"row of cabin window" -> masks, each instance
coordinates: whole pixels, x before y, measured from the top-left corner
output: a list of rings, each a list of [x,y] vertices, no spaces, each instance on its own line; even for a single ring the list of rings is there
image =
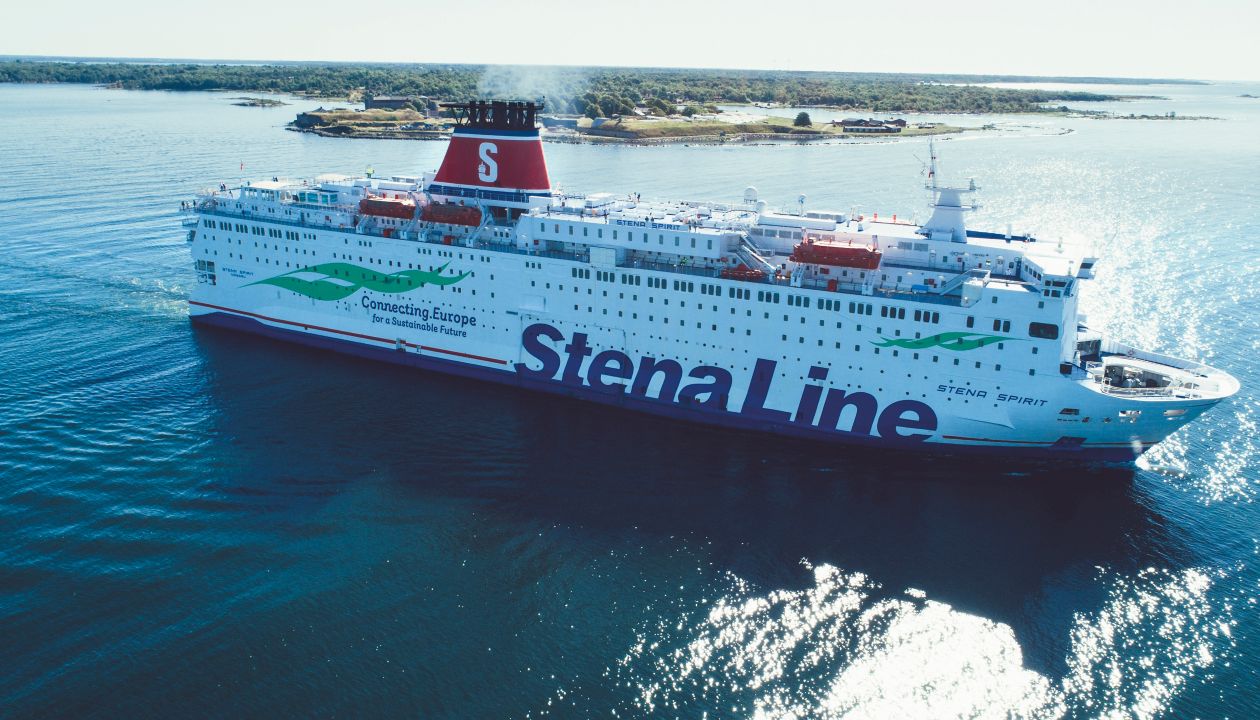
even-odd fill
[[[914,321],[926,322],[939,324],[940,320],[940,316],[939,312],[915,309],[913,316]],[[905,308],[892,307],[888,306],[881,306],[881,317],[896,319],[906,319],[906,314]]]
[[[861,352],[864,347],[860,344],[856,344],[852,347],[854,352]],[[981,369],[984,364],[980,361],[974,361],[974,369]],[[961,358],[953,358],[953,366],[961,366]],[[871,351],[876,355],[881,354],[881,348],[875,346]],[[669,325],[671,320],[663,315],[662,319],[663,325]],[[1002,371],[1002,364],[994,364],[993,371]],[[939,355],[932,355],[930,360],[934,363],[939,362]],[[733,326],[728,326],[728,332],[733,335],[737,329]],[[817,344],[820,348],[825,344],[823,339],[816,339]],[[719,327],[716,323],[710,325],[711,331],[717,331]],[[806,338],[798,335],[798,343],[803,345]],[[914,360],[920,360],[920,353],[916,352],[912,354]],[[686,327],[686,321],[679,320],[676,324],[682,327]],[[703,328],[703,322],[696,322],[695,326],[698,330]],[[784,342],[788,341],[789,335],[783,334],[780,339]],[[751,328],[745,328],[745,336],[751,336]],[[894,357],[899,356],[901,351],[894,349],[892,353]],[[648,315],[649,322],[655,322],[655,315]],[[632,319],[638,319],[638,312],[631,313]],[[1029,369],[1028,375],[1036,375],[1035,369]],[[838,340],[835,344],[836,349],[840,349],[842,345]],[[579,311],[582,306],[575,303],[574,310]],[[623,317],[623,311],[617,311],[618,317]],[[587,307],[587,312],[593,312],[594,307]],[[607,309],[603,308],[604,312],[607,315]]]
[[[1040,339],[1057,339],[1059,332],[1058,325],[1034,322],[1030,324],[1029,335]],[[939,312],[914,310],[915,321],[939,323]],[[871,304],[850,302],[849,312],[870,315],[873,311]],[[905,318],[905,309],[881,306],[881,317],[891,317],[894,312],[899,320]],[[758,291],[758,301],[778,303],[780,293],[767,291]],[[810,297],[789,295],[789,305],[810,308]],[[993,319],[994,332],[1010,332],[1010,320]],[[694,292],[694,283],[675,280],[673,284],[675,290]],[[820,307],[828,310],[839,309],[839,302],[825,299],[820,301]],[[263,234],[265,228],[236,225],[237,232],[251,231],[255,234]],[[702,284],[702,294],[720,294],[720,286]],[[667,281],[649,277],[649,286],[665,289]],[[743,293],[745,298],[751,295],[750,291],[739,288],[729,288],[731,298]],[[602,281],[615,282],[615,273],[600,272]],[[579,273],[586,273],[582,277],[589,279],[589,270],[574,268],[573,273],[576,278]],[[266,229],[266,234],[279,238],[282,232],[278,230]],[[287,239],[296,239],[297,232],[283,231]],[[967,327],[974,328],[974,316],[967,316]],[[541,264],[527,261],[526,266],[541,269]],[[623,283],[627,277],[638,277],[623,274]],[[207,225],[216,221],[206,220]]]
[[[748,299],[751,293],[748,289],[728,287],[728,297],[738,299]],[[622,284],[633,285],[640,285],[642,281],[642,276],[622,272],[620,280]],[[717,296],[721,296],[721,286],[702,283],[700,287],[701,294]],[[674,281],[674,290],[686,292],[695,292],[695,283],[685,281]],[[590,270],[583,268],[571,268],[571,276],[582,279],[591,279]],[[649,277],[648,282],[649,287],[663,289],[667,287],[668,281],[659,278]],[[616,282],[616,274],[597,270],[597,279],[609,282]]]
[[[681,247],[681,237],[674,234],[674,247]],[[713,250],[713,238],[706,238],[706,249]],[[634,242],[634,232],[627,231],[627,242]],[[589,226],[583,226],[582,237],[589,237]],[[575,236],[574,225],[568,224],[568,235]],[[612,230],[612,240],[619,240],[619,230]],[[664,245],[665,236],[658,233],[658,245]],[[603,228],[597,228],[597,239],[603,239]],[[695,237],[690,237],[690,247],[694,249],[697,245]],[[645,244],[649,242],[649,234],[644,231],[642,239]],[[554,234],[560,234],[559,224],[553,224]],[[539,223],[539,232],[545,232],[545,223]]]
[[[993,331],[998,332],[1010,332],[1011,324],[1011,320],[995,319],[993,321]],[[975,316],[968,316],[966,322],[967,328],[974,328]],[[1053,334],[1057,337],[1057,325]],[[1046,325],[1042,323],[1032,323],[1035,325]]]
[[[305,237],[313,238],[314,234],[299,234],[298,232],[253,226],[248,226],[241,224],[232,224],[209,220],[205,220],[205,227],[209,229],[220,229],[280,239],[298,240]]]
[[[798,230],[777,230],[759,227],[755,227],[750,230],[750,235],[755,236],[759,236],[772,238],[777,237],[785,239],[793,239],[798,240],[802,239],[802,231]]]
[[[902,250],[921,252],[925,252],[929,251],[929,247],[928,243],[905,241],[898,241],[896,248]]]
[[[1028,333],[1032,337],[1042,339],[1057,339],[1059,335],[1059,325],[1050,323],[1030,322]],[[1006,319],[995,319],[992,326],[994,331],[1007,333],[1011,332],[1011,321]],[[966,324],[967,328],[975,328],[975,316],[967,316]]]
[[[1057,339],[1059,330],[1058,326],[1053,324],[1032,322],[1034,323],[1030,323],[1029,334],[1033,337],[1045,339]],[[850,312],[852,313],[873,315],[873,306],[866,303],[850,303]],[[820,306],[828,310],[832,309],[839,310],[840,306],[839,301],[824,300],[820,302]],[[1010,321],[999,321],[995,320],[995,329],[1004,328],[1004,331],[1009,332]],[[611,282],[615,282],[615,273],[606,273],[599,271],[600,276],[607,275],[607,278],[601,277],[599,279]],[[589,280],[589,270],[574,268],[572,274],[576,277],[581,273],[585,273],[584,277]],[[747,300],[751,291],[740,288],[731,288],[737,293],[748,293],[742,297]],[[693,285],[684,281],[675,281],[676,285],[683,286]],[[968,323],[970,327],[974,321],[974,316],[968,316]],[[213,271],[213,262],[206,261],[209,268]],[[767,296],[773,295],[777,297],[777,293],[773,293],[762,291]],[[664,287],[664,282],[654,278],[649,278],[649,281],[658,280]],[[925,311],[916,311],[916,313],[922,312],[925,317],[929,314]],[[408,263],[408,268],[412,268],[412,264]],[[1033,347],[1033,352],[1036,353],[1037,348]],[[376,279],[376,275],[373,273],[373,279]],[[637,312],[633,315],[637,319]],[[202,267],[198,267],[197,270],[202,270]],[[940,318],[932,321],[938,322]],[[550,288],[550,282],[546,285]],[[749,330],[745,334],[751,334]],[[430,266],[431,271],[434,266]],[[530,285],[534,285],[533,280]],[[619,311],[618,316],[622,315]],[[217,255],[217,251],[213,254]],[[260,259],[256,258],[256,262]],[[697,327],[701,327],[698,323]],[[401,268],[401,263],[398,264]],[[833,307],[828,307],[829,304]],[[878,348],[875,352],[878,353]],[[803,338],[800,340],[803,342]],[[860,325],[858,329],[860,330]]]

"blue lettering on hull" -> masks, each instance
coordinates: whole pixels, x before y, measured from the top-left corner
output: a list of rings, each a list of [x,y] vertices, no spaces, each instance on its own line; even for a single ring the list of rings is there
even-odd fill
[[[938,416],[928,404],[914,400],[897,400],[880,409],[878,399],[866,392],[851,392],[809,383],[801,389],[795,413],[766,406],[776,375],[777,361],[757,358],[741,408],[733,411],[728,404],[735,381],[730,372],[718,366],[699,365],[687,371],[675,360],[643,356],[637,361],[619,350],[598,350],[588,345],[588,334],[577,332],[569,339],[559,330],[542,322],[528,326],[522,334],[522,348],[540,367],[532,368],[525,362],[513,364],[516,373],[527,378],[589,388],[601,393],[622,394],[719,412],[734,412],[748,419],[775,424],[794,424],[840,432],[910,442],[925,442],[938,427]],[[818,366],[810,368],[808,379],[814,382],[826,381],[829,370]]]

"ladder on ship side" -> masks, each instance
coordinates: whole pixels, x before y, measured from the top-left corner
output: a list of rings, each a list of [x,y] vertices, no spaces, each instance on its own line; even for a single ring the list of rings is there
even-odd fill
[[[973,279],[979,280],[986,284],[990,276],[990,270],[982,268],[973,268],[959,274],[947,281],[937,288],[932,288],[931,292],[942,295],[948,294],[959,288],[966,282]]]
[[[758,251],[751,243],[744,239],[735,251],[735,255],[744,264],[750,268],[761,270],[767,274],[767,277],[773,277],[777,268],[762,256]]]

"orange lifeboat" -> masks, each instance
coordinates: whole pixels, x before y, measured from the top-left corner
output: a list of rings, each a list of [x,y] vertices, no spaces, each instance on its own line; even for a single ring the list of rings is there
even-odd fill
[[[790,259],[795,262],[807,264],[844,267],[869,270],[878,269],[883,258],[880,250],[863,246],[842,245],[809,241],[799,244],[794,249]]]
[[[369,197],[361,200],[359,205],[360,213],[365,215],[409,220],[414,217],[416,208],[415,202],[409,199],[399,199],[380,197]]]
[[[747,281],[764,281],[766,277],[766,273],[762,270],[751,268],[741,263],[739,266],[731,268],[723,268],[720,273],[720,277],[724,279]]]
[[[421,219],[427,222],[468,226],[473,227],[480,225],[482,217],[481,212],[478,208],[451,204],[427,204],[422,209]]]

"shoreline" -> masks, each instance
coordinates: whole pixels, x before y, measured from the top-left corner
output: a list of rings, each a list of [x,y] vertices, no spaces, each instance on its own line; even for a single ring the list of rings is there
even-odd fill
[[[623,116],[612,119],[569,118],[559,123],[543,124],[542,139],[549,142],[573,144],[626,144],[630,145],[758,143],[811,143],[830,140],[853,142],[866,142],[911,137],[960,134],[965,132],[991,130],[992,126],[968,128],[937,122],[910,123],[889,121],[882,125],[843,126],[827,120],[797,127],[792,119],[743,113],[725,113],[691,117],[675,116],[661,117]],[[285,129],[326,137],[368,139],[440,140],[450,137],[456,121],[413,110],[352,110],[343,108],[321,109],[298,113]]]
[[[607,145],[735,144],[781,144],[814,143],[829,141],[862,143],[895,140],[901,138],[952,135],[983,131],[983,128],[965,128],[947,126],[931,131],[905,134],[897,133],[864,134],[846,133],[763,133],[739,132],[720,135],[712,134],[676,135],[652,137],[622,137],[584,133],[558,133],[543,131],[540,138],[545,142],[564,144]],[[300,127],[291,123],[284,128],[293,132],[306,133],[328,138],[378,140],[412,140],[429,141],[448,140],[452,135],[451,131],[408,130],[392,130],[340,132],[321,127]]]

